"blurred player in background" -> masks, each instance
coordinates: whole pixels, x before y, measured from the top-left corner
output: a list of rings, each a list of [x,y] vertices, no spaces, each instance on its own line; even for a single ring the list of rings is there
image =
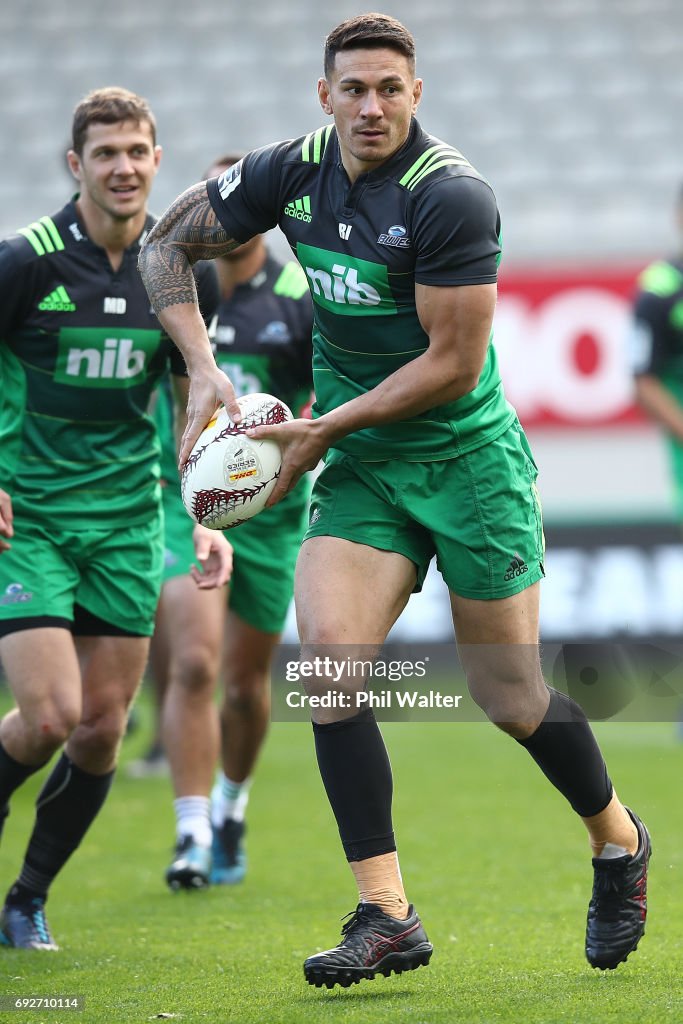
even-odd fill
[[[0,944],[23,948],[56,950],[43,910],[51,883],[83,838],[109,792],[129,708],[145,666],[160,586],[163,554],[157,435],[147,409],[151,393],[164,372],[171,371],[184,414],[188,387],[183,360],[153,314],[136,265],[141,241],[154,223],[146,204],[161,159],[153,116],[145,100],[122,88],[107,88],[90,93],[75,108],[68,161],[80,193],[53,216],[44,216],[0,244],[0,484],[0,535],[0,657],[17,706],[0,721],[0,828],[8,813],[11,794],[65,745],[38,798],[35,821],[19,876],[9,890],[0,917]],[[223,585],[229,572],[229,546],[222,536],[199,527],[195,535],[203,575],[194,572],[201,588]],[[218,298],[214,274],[203,269],[199,286],[199,303],[211,313]]]
[[[423,83],[415,75],[415,42],[405,27],[387,15],[367,13],[340,25],[326,38],[324,76],[317,85],[321,107],[335,122],[303,137],[255,150],[223,175],[188,190],[172,204],[142,247],[141,269],[155,308],[186,356],[192,381],[182,460],[221,399],[230,408],[235,398],[212,361],[209,342],[195,306],[191,263],[220,255],[278,223],[309,277],[314,303],[314,419],[249,430],[250,436],[278,438],[285,453],[273,503],[324,455],[325,465],[314,485],[309,526],[297,564],[295,597],[304,660],[333,651],[362,662],[381,646],[434,557],[449,587],[454,624],[471,694],[493,722],[520,742],[585,823],[593,852],[594,884],[587,920],[586,954],[593,967],[614,968],[634,950],[644,932],[646,875],[650,846],[646,828],[619,801],[585,714],[574,701],[545,685],[538,650],[539,581],[543,574],[542,524],[535,489],[536,469],[514,411],[505,400],[491,338],[500,242],[499,216],[492,189],[457,150],[424,132],[415,118]],[[307,958],[303,971],[310,984],[347,986],[362,979],[427,965],[433,949],[402,885],[392,821],[392,774],[375,715],[350,705],[313,708],[317,761],[360,896],[337,947]],[[309,693],[328,694],[332,683],[325,676],[308,680]],[[351,696],[364,685],[351,671],[342,689]]]
[[[683,523],[683,247],[677,255],[651,263],[639,276],[633,310],[630,352],[636,400],[643,410],[662,430],[667,442],[674,488],[674,510],[679,523]],[[679,233],[683,240],[683,188],[680,189],[676,205],[676,220]],[[678,732],[683,740],[683,708]]]
[[[152,648],[151,666],[162,710],[160,731],[169,762],[175,796],[176,850],[165,877],[171,888],[198,888],[209,884],[231,884],[241,881],[247,869],[244,842],[246,808],[253,771],[268,727],[270,712],[270,667],[292,596],[296,559],[305,528],[310,488],[306,478],[279,504],[226,534],[235,551],[227,611],[224,592],[198,591],[187,572],[192,559],[191,524],[181,499],[175,446],[167,443],[163,467],[166,532],[166,565]],[[238,395],[266,391],[284,400],[297,415],[310,402],[312,309],[306,278],[296,262],[281,263],[270,254],[261,235],[215,261],[222,300],[209,330],[217,363],[233,382]],[[214,178],[240,159],[228,154],[215,161],[206,175]],[[214,699],[219,673],[223,683],[219,724]],[[170,427],[158,419],[161,438],[171,439]],[[157,407],[157,417],[167,417],[168,405],[162,400]],[[222,765],[211,793],[214,773],[218,762]]]

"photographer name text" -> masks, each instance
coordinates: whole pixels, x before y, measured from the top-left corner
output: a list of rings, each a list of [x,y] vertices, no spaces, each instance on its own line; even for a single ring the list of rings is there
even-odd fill
[[[389,690],[348,692],[330,691],[319,694],[307,694],[295,689],[286,693],[286,703],[289,708],[320,708],[357,709],[374,708],[385,709],[395,707],[402,709],[451,709],[459,707],[463,695],[445,694],[433,690],[425,691]]]

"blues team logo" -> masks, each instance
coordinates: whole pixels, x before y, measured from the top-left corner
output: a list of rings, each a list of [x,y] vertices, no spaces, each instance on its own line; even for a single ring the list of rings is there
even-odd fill
[[[381,233],[377,239],[378,243],[384,245],[401,248],[410,248],[410,239],[407,235],[407,230],[404,225],[396,224],[389,227],[385,233]]]
[[[14,604],[30,602],[34,596],[33,592],[26,591],[21,583],[15,582],[8,585],[4,593],[0,598],[0,605],[4,606]]]

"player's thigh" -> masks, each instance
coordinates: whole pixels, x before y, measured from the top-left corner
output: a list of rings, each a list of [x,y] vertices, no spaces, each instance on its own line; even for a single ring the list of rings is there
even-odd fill
[[[450,598],[454,625],[460,658],[470,681],[515,682],[534,688],[542,683],[538,640],[539,618],[539,582],[509,597],[487,601],[464,598],[450,592]]]
[[[435,549],[428,531],[407,514],[402,502],[402,466],[392,462],[366,464],[335,451],[315,481],[310,504],[309,525],[298,559],[295,580],[295,599],[300,638],[307,643],[382,643],[413,590],[419,590]]]
[[[157,658],[162,652],[159,647],[164,644],[163,655],[173,682],[194,687],[201,684],[214,688],[220,662],[227,591],[223,588],[201,590],[190,575],[176,575],[163,584],[157,613],[155,634],[152,639],[153,656]]]
[[[302,546],[297,563],[295,587],[296,612],[300,638],[304,645],[378,646],[383,643],[389,631],[406,605],[416,581],[416,567],[412,561],[399,552],[383,550],[335,536],[319,536],[307,539]]]
[[[81,681],[80,668],[72,636],[68,628],[42,627],[17,631],[0,638],[0,657],[7,682],[16,703],[26,721],[47,725],[55,720],[68,721],[73,725],[79,720],[81,712]]]
[[[265,688],[269,682],[272,659],[281,637],[281,632],[269,632],[257,628],[230,609],[226,615],[224,635],[222,679],[224,686],[224,696],[229,702],[235,694]]]
[[[111,716],[112,722],[124,724],[127,711],[135,696],[146,667],[149,650],[149,636],[89,636],[76,638],[76,645],[81,663],[83,699],[83,722],[91,723],[105,716]]]
[[[80,564],[81,578],[76,597],[78,603],[94,616],[132,636],[149,637],[153,633],[155,616],[160,590],[163,565],[163,522],[160,514],[153,514],[143,523],[130,526],[123,523],[118,527],[112,527],[95,535],[85,549]]]
[[[546,712],[549,698],[541,667],[538,638],[539,582],[509,597],[487,601],[467,599],[451,593],[451,604],[460,660],[466,675],[471,695],[492,721],[519,737],[527,736],[539,724]]]
[[[230,584],[229,607],[241,621],[262,634],[278,634],[282,631],[293,595],[295,567],[304,532],[307,512],[307,501],[296,500],[293,504],[288,497],[276,506],[263,512],[230,532],[229,539],[233,546],[233,573]]]

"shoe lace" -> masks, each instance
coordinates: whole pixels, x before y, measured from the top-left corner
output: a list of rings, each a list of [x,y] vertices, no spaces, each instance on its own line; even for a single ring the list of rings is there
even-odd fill
[[[44,904],[42,900],[35,898],[32,901],[32,906],[31,917],[34,928],[40,941],[46,943],[50,943],[51,939],[44,911]]]
[[[361,902],[355,909],[351,911],[342,918],[342,926],[341,933],[345,941],[354,937],[353,932],[361,926],[368,923],[368,919],[370,915],[369,908]]]
[[[593,890],[593,904],[601,919],[608,921],[618,920],[624,912],[625,900],[631,895],[629,891],[629,879],[626,864],[606,861],[595,871]]]

